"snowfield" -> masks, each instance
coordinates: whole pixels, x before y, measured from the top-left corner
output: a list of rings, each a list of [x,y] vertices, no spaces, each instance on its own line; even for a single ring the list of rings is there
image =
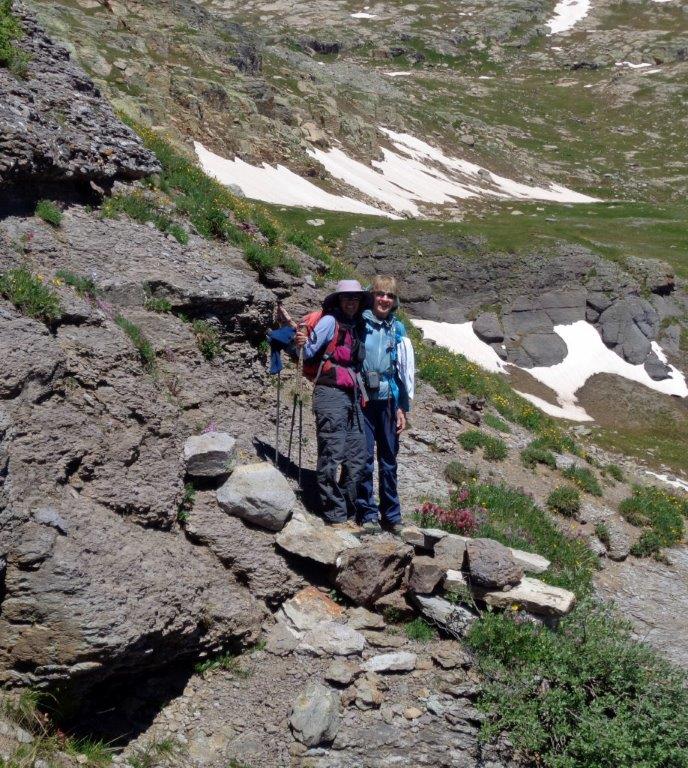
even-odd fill
[[[403,216],[424,217],[423,206],[453,204],[459,200],[477,197],[529,201],[534,200],[567,203],[590,203],[598,200],[556,184],[544,186],[528,185],[493,173],[474,163],[447,155],[439,149],[414,136],[380,127],[381,133],[387,137],[393,148],[381,147],[382,160],[372,161],[370,165],[350,157],[340,148],[321,149],[313,146],[308,151],[333,177],[347,184],[367,199],[386,205],[385,210],[353,197],[329,193],[283,166],[251,165],[237,158],[230,160],[212,152],[199,142],[193,142],[196,152],[204,171],[225,185],[238,185],[246,197],[270,203],[385,216],[392,218]]]
[[[574,421],[593,421],[592,417],[578,404],[576,394],[593,375],[604,373],[615,374],[661,393],[688,398],[688,387],[685,376],[672,365],[670,377],[661,381],[653,380],[642,365],[631,365],[605,345],[595,327],[585,321],[579,321],[571,324],[554,326],[554,330],[566,344],[568,353],[562,362],[555,365],[522,369],[555,392],[558,404],[552,404],[537,396],[521,392],[520,394],[549,415]],[[480,365],[488,371],[508,374],[510,365],[501,360],[493,348],[477,337],[470,322],[455,324],[415,319],[413,323],[424,332],[426,337]],[[666,357],[657,342],[652,342],[653,349],[662,362],[666,362]]]
[[[569,30],[588,15],[591,5],[591,0],[563,0],[558,2],[554,9],[553,16],[545,23],[550,29],[549,35],[558,34]]]

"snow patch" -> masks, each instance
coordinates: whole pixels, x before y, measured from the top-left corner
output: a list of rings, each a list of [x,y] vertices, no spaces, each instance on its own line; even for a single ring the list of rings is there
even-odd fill
[[[674,367],[670,365],[670,377],[661,381],[652,380],[642,364],[633,366],[605,345],[595,327],[585,321],[578,321],[571,324],[554,326],[554,330],[566,344],[567,354],[561,363],[551,366],[541,366],[522,369],[555,392],[559,405],[554,405],[536,396],[525,393],[519,393],[539,408],[552,416],[578,421],[593,420],[578,403],[576,394],[592,376],[602,373],[615,374],[664,394],[688,397],[688,386],[684,375]],[[477,337],[471,322],[455,324],[413,319],[414,324],[421,329],[428,338],[451,350],[462,354],[471,361],[492,372],[508,373],[509,364],[502,361],[492,347]],[[657,342],[652,342],[652,348],[662,362],[666,362],[666,356]]]
[[[550,29],[549,35],[558,34],[569,30],[588,15],[591,5],[591,0],[561,0],[554,8],[553,16],[545,23]]]
[[[338,211],[383,216],[396,219],[400,217],[348,197],[330,194],[281,165],[271,166],[264,162],[261,166],[253,166],[237,158],[233,160],[226,159],[209,151],[200,142],[194,142],[194,147],[202,168],[209,175],[225,185],[239,185],[246,197],[276,204],[319,208]]]
[[[648,63],[638,63],[638,64],[627,61],[623,61],[621,62],[616,62],[614,66],[621,67],[627,67],[633,69],[641,69],[646,68],[652,65]]]
[[[363,19],[375,19],[379,17],[377,15],[368,13],[364,11],[354,13],[350,14],[350,18]]]
[[[657,473],[649,470],[645,470],[646,474],[654,477],[666,483],[671,486],[682,490],[688,492],[688,482],[676,477],[670,476],[666,474]],[[661,0],[655,0],[656,2]]]
[[[389,77],[396,77],[409,76],[413,74],[413,72],[411,71],[395,71],[393,72],[385,72],[384,74]]]

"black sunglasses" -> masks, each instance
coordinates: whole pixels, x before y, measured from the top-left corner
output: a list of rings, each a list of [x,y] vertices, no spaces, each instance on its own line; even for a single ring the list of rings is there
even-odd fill
[[[342,293],[338,295],[340,296],[342,300],[360,300],[361,296],[359,293]]]
[[[375,291],[374,293],[375,297],[382,298],[388,298],[392,300],[396,300],[396,294],[389,292],[379,291]]]

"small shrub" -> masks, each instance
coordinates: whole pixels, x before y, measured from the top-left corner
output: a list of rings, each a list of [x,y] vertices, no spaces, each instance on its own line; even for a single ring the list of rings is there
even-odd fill
[[[67,270],[61,269],[56,273],[56,277],[74,289],[79,296],[84,297],[95,298],[99,292],[93,280],[90,278],[75,274]]]
[[[189,240],[189,236],[187,232],[180,224],[173,223],[169,225],[167,232],[175,238],[179,243],[184,245],[188,244]]]
[[[601,522],[595,525],[595,534],[602,544],[609,550],[610,544],[610,533],[609,529],[605,523]]]
[[[78,757],[83,756],[81,764],[85,765],[89,768],[102,768],[111,765],[114,753],[114,749],[101,740],[93,740],[85,738],[79,739],[68,738],[64,744],[63,751],[70,756],[77,758],[77,762],[80,762]]]
[[[574,517],[580,510],[580,494],[578,490],[571,486],[559,486],[550,493],[547,499],[547,506],[552,511],[568,517]]]
[[[621,469],[618,465],[612,463],[605,466],[603,470],[603,474],[607,475],[618,482],[623,482],[624,478],[623,473]]]
[[[167,298],[157,298],[152,296],[147,298],[144,305],[147,310],[159,313],[169,313],[172,309],[172,304]]]
[[[216,328],[207,321],[198,319],[192,322],[192,329],[195,335],[197,344],[199,349],[206,360],[211,360],[221,353],[222,349],[220,342],[219,334]]]
[[[180,746],[170,739],[164,739],[159,741],[153,741],[149,742],[142,747],[138,747],[132,754],[128,756],[125,765],[131,768],[160,768],[161,764],[170,760],[180,751]]]
[[[458,486],[477,479],[479,475],[477,469],[469,467],[459,461],[455,460],[448,463],[444,470],[444,477],[450,482]]]
[[[421,527],[439,528],[446,531],[463,535],[468,535],[476,529],[476,516],[475,511],[467,507],[462,507],[451,509],[446,509],[432,502],[425,502],[416,512],[414,516]],[[459,503],[466,500],[469,491],[464,491],[458,498]]]
[[[52,202],[44,199],[38,202],[34,214],[53,227],[58,228],[62,221],[63,215],[59,208]]]
[[[614,766],[642,766],[646,768],[678,768],[688,765],[688,687],[685,673],[666,662],[651,649],[633,640],[630,625],[614,616],[608,608],[584,602],[553,630],[526,622],[518,622],[505,613],[487,613],[468,631],[467,642],[476,654],[488,681],[478,706],[490,713],[482,727],[482,738],[489,741],[504,732],[523,755],[525,764],[554,768],[610,768]]]
[[[154,373],[156,369],[156,356],[153,347],[140,328],[134,323],[128,320],[121,315],[117,315],[115,319],[116,324],[123,330],[130,339],[133,345],[139,354],[142,362],[149,373]]]
[[[34,275],[24,267],[12,269],[0,274],[0,294],[10,301],[18,309],[24,314],[50,325],[60,318],[61,311],[59,299],[52,289],[44,283],[44,279],[39,275]]]
[[[540,446],[535,445],[533,440],[526,448],[521,451],[521,458],[523,465],[533,470],[537,464],[542,464],[548,466],[553,469],[556,469],[556,458],[552,452],[548,449]]]
[[[407,623],[404,628],[406,634],[409,639],[424,642],[429,642],[436,638],[437,634],[436,630],[421,617],[418,617]]]
[[[208,671],[222,670],[227,671],[237,677],[249,677],[251,673],[240,665],[239,658],[235,655],[227,653],[210,659],[206,659],[195,664],[194,671],[200,675]]]
[[[179,503],[177,510],[177,519],[180,524],[183,524],[187,522],[194,505],[196,496],[196,490],[192,483],[186,483],[184,489],[181,501]]]
[[[619,513],[632,525],[645,528],[639,540],[630,552],[637,556],[645,556],[658,553],[661,548],[672,546],[682,540],[684,532],[684,518],[688,516],[688,498],[680,498],[660,488],[635,486],[631,497],[624,500],[619,506]]]
[[[603,496],[602,490],[598,480],[591,470],[585,467],[571,466],[564,470],[563,475],[568,479],[575,483],[582,490],[596,496]]]
[[[511,433],[511,428],[507,422],[491,413],[484,414],[483,420],[486,425],[498,431],[506,433]]]
[[[160,232],[171,235],[182,244],[188,243],[188,234],[182,226],[174,222],[152,201],[139,191],[133,193],[116,195],[107,199],[101,208],[101,215],[105,218],[118,218],[120,214],[125,214],[130,218],[143,224],[152,222]]]
[[[479,430],[469,430],[459,435],[458,440],[462,447],[471,454],[479,447],[483,447],[483,455],[486,460],[495,461],[502,461],[508,454],[508,450],[506,445],[501,439],[490,436]]]

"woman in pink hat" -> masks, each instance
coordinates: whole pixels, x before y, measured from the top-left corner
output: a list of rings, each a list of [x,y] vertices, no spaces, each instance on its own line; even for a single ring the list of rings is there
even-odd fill
[[[364,292],[358,280],[341,280],[337,285],[337,289],[323,300],[323,315],[309,335],[303,327],[297,330],[295,340],[297,347],[303,348],[305,364],[315,369],[314,380],[313,409],[316,419],[318,457],[317,466],[317,479],[322,512],[326,523],[338,527],[355,529],[356,499],[357,486],[366,462],[367,453],[361,406],[360,374],[366,347],[361,343],[362,333],[361,313]],[[341,466],[341,477],[336,477]]]

